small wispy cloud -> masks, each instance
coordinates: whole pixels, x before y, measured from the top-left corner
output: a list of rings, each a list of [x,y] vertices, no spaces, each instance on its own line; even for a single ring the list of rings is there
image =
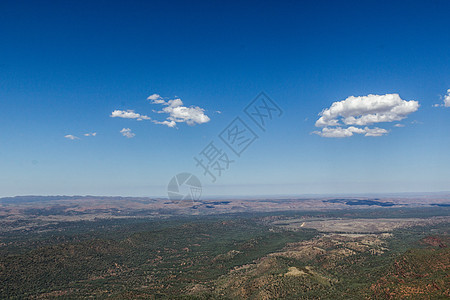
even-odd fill
[[[172,120],[168,121],[169,120],[159,121],[153,120],[151,121],[155,124],[165,125],[172,128],[176,126],[176,122]]]
[[[84,136],[89,137],[90,136],[94,137],[98,134],[95,132],[91,133],[87,133],[83,134]]]
[[[365,127],[366,128],[361,128],[353,126],[350,126],[346,128],[340,127],[326,127],[321,130],[322,131],[318,131],[312,132],[322,137],[333,138],[337,138],[350,137],[356,134],[363,134],[367,137],[376,137],[384,135],[388,133],[389,131],[385,129],[377,127],[373,128]]]
[[[65,135],[64,137],[71,140],[76,140],[81,139],[79,137],[72,135],[68,134],[70,135]]]
[[[124,137],[131,138],[135,137],[135,135],[130,128],[123,128],[120,132]]]
[[[121,110],[115,110],[111,113],[110,117],[115,118],[115,117],[129,119],[135,119],[139,121],[144,120],[150,120],[151,118],[145,115],[142,115],[138,113],[134,112],[134,110],[125,110],[127,111]]]
[[[399,127],[397,128],[405,127],[405,125],[403,124],[398,123],[400,124],[395,124],[394,127]]]
[[[447,93],[444,97],[444,106],[446,107],[450,107],[450,88],[449,90],[448,88]]]
[[[147,99],[151,101],[152,104],[157,104],[165,106],[160,110],[154,112],[161,114],[169,114],[165,121],[152,120],[153,123],[158,124],[165,125],[169,127],[175,127],[177,123],[185,123],[189,125],[201,124],[209,122],[210,118],[204,113],[205,111],[204,109],[197,106],[189,106],[191,107],[184,106],[182,100],[178,98],[168,100],[164,100],[159,94],[151,94]]]
[[[160,95],[158,94],[154,94],[150,95],[147,99],[148,100],[155,101],[161,99],[162,99]]]
[[[438,104],[434,104],[431,106],[436,107],[450,107],[450,89],[448,89],[447,92],[447,94],[440,97],[443,101],[443,103]]]

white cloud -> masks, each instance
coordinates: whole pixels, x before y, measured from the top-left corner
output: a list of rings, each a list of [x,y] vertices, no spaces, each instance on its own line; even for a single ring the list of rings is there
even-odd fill
[[[182,100],[178,98],[168,100],[164,100],[159,94],[151,94],[147,99],[153,104],[157,104],[165,106],[160,110],[153,110],[155,113],[168,115],[165,120],[160,121],[158,120],[153,120],[148,116],[137,113],[133,110],[115,110],[111,113],[110,117],[116,118],[115,117],[140,120],[151,120],[155,124],[159,124],[171,127],[176,127],[177,123],[185,123],[189,125],[201,124],[209,122],[210,118],[205,114],[205,110],[197,106],[189,106],[191,107],[184,106]]]
[[[377,127],[373,128],[371,128],[365,127],[364,130],[365,136],[369,136],[376,137],[381,136],[388,133],[389,131],[385,129]]]
[[[371,128],[368,127],[362,128],[354,126],[364,126],[378,123],[399,121],[404,119],[410,114],[418,110],[419,106],[418,101],[411,100],[411,101],[402,100],[398,94],[392,94],[378,95],[368,94],[370,95],[357,97],[351,96],[342,101],[334,102],[329,108],[325,109],[319,114],[320,118],[315,123],[315,127],[323,127],[322,131],[313,132],[323,137],[351,137],[354,133],[363,134],[366,136],[381,136],[388,133],[388,131],[379,127]],[[344,126],[350,126],[345,128]]]
[[[133,134],[130,128],[123,128],[120,132],[123,136],[128,138],[132,138],[135,136],[134,132]]]
[[[450,107],[450,89],[447,90],[447,95],[444,96],[444,106],[446,107]]]
[[[97,134],[98,133],[94,132],[92,133],[85,133],[84,136],[87,136],[85,137],[91,136],[95,137]]]
[[[156,112],[160,114],[165,114],[163,113],[170,115],[163,121],[159,121],[153,120],[153,123],[165,125],[169,127],[175,127],[177,123],[185,123],[189,125],[201,124],[209,122],[210,118],[204,113],[204,109],[197,106],[193,106],[189,107],[183,106],[183,103],[181,99],[177,98],[165,101],[161,96],[157,94],[152,94],[147,99],[151,101],[152,104],[160,104],[165,106],[161,110]]]
[[[80,139],[76,136],[72,135],[68,134],[70,135],[65,135],[64,137],[71,140],[75,140]]]
[[[151,95],[146,99],[154,101],[155,100],[162,99],[160,95],[158,94],[153,94]]]
[[[158,94],[153,94],[151,95],[146,99],[149,100],[154,104],[164,104],[167,102]]]
[[[433,104],[432,107],[450,107],[450,89],[448,89],[447,92],[447,94],[443,96],[441,96],[441,98],[443,101],[443,103],[441,104]]]
[[[357,125],[362,126],[375,123],[399,121],[405,118],[411,113],[417,111],[419,107],[418,101],[410,101],[402,100],[398,94],[374,95],[371,94],[367,96],[357,97],[351,96],[342,101],[334,102],[331,107],[322,111],[319,118],[316,123],[316,127],[336,126],[342,123],[346,125]]]
[[[145,120],[150,120],[151,118],[145,115],[142,115],[138,113],[135,113],[134,110],[129,110],[125,111],[121,110],[115,110],[111,113],[110,117],[116,117],[128,119],[137,119],[138,121]]]
[[[405,125],[403,124],[395,124],[394,127],[405,127]]]
[[[159,122],[161,121],[152,120],[152,122],[156,124],[165,125],[172,128],[176,126],[176,122],[172,120],[170,121],[166,121],[168,120],[163,121]]]
[[[346,128],[338,127],[326,127],[319,131],[312,132],[322,137],[335,138],[341,138],[353,136],[355,134],[363,134],[366,136],[381,136],[388,133],[388,131],[384,129],[376,127],[374,128],[364,127],[366,128],[359,128],[354,126],[350,126]]]

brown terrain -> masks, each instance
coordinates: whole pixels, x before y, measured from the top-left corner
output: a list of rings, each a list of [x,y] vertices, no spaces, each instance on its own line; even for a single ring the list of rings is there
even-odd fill
[[[379,208],[384,207],[403,208],[448,206],[450,201],[450,195],[441,195],[437,196],[367,198],[363,197],[352,197],[340,199],[325,197],[310,198],[250,199],[227,199],[229,198],[180,203],[176,203],[166,199],[158,198],[127,197],[61,196],[44,197],[36,196],[29,196],[9,198],[0,198],[0,231],[19,230],[25,230],[66,221],[87,221],[99,219],[116,219],[123,218],[152,217],[156,218],[187,214],[188,215],[201,215],[248,212],[306,211]],[[327,228],[335,226],[336,231],[347,231],[348,225],[345,220],[328,220],[330,224],[308,220],[303,226],[320,230],[322,225]],[[365,228],[361,228],[361,232],[376,232],[382,221],[378,220],[374,223],[364,220]],[[384,220],[383,228],[397,228],[398,222],[394,220]],[[408,220],[413,223],[418,220]],[[297,222],[294,226],[298,226]]]

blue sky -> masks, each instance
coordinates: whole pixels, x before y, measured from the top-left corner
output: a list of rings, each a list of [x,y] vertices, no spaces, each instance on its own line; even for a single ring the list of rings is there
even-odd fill
[[[179,172],[192,172],[203,182],[205,195],[236,195],[334,193],[430,192],[450,190],[450,107],[445,107],[444,100],[450,85],[450,25],[448,21],[449,1],[235,1],[11,1],[2,1],[0,25],[0,196],[32,194],[131,195],[154,196],[165,195],[168,181]],[[360,125],[358,130],[380,128],[387,131],[379,136],[369,136],[353,131],[349,137],[324,137],[314,133],[324,128],[315,126],[321,112],[350,97],[381,96],[372,98],[356,98],[359,104],[381,103],[388,94],[398,94],[397,105],[412,108],[402,114],[392,113],[398,107],[375,116],[391,120]],[[238,115],[260,136],[240,157],[233,156],[217,136]],[[235,161],[214,183],[195,164],[194,159],[212,140]],[[272,119],[263,133],[242,111],[262,90],[283,109],[283,115]],[[140,120],[110,116],[116,110],[123,112],[133,111],[150,119]],[[351,124],[342,120],[348,113],[347,107],[335,116],[340,128],[348,133]],[[157,93],[165,103],[155,104],[146,98]],[[208,117],[203,119],[189,119],[194,111]],[[170,106],[168,100],[181,99],[182,105]],[[176,120],[174,127],[155,123]],[[123,129],[131,129],[131,137],[121,135]],[[187,112],[182,120],[176,109]],[[367,111],[354,115],[359,119]],[[95,132],[96,136],[83,136]]]

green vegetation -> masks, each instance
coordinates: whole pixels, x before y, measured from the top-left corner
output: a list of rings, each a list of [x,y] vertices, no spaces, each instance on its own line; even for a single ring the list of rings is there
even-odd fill
[[[390,236],[372,235],[325,235],[311,229],[288,231],[274,225],[273,221],[306,215],[298,212],[270,214],[265,213],[175,218],[160,220],[136,219],[121,219],[60,223],[40,232],[3,233],[0,251],[0,298],[16,299],[25,297],[64,298],[85,297],[129,299],[144,298],[197,299],[280,299],[360,299],[365,297],[387,299],[420,291],[424,296],[443,297],[448,294],[448,278],[449,254],[448,223],[397,229]],[[307,213],[309,217],[333,217],[362,218],[378,214],[373,210],[354,212]],[[390,211],[391,217],[399,218],[400,214]]]

